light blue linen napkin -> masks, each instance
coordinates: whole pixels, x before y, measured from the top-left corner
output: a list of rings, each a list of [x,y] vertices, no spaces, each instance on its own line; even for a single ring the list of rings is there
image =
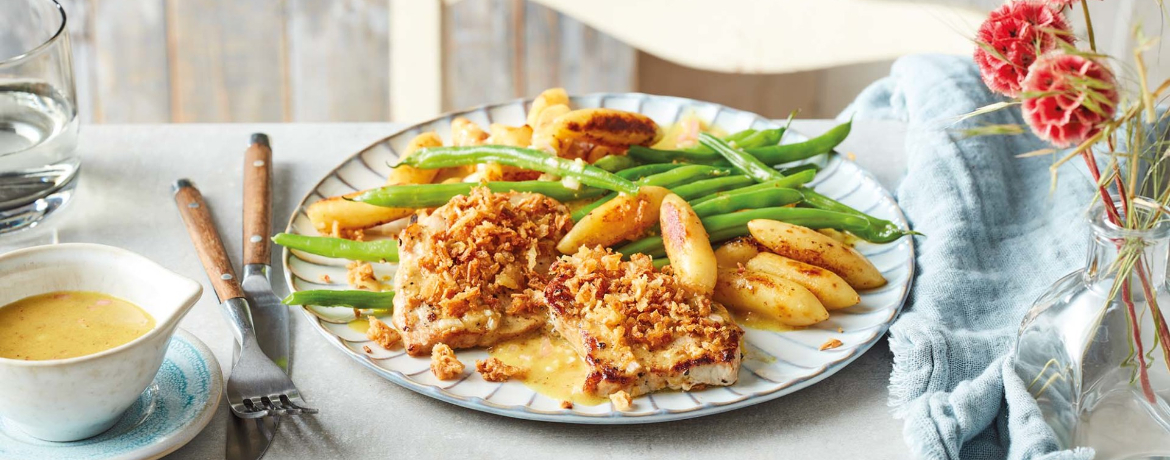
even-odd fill
[[[890,329],[889,343],[894,356],[889,402],[896,416],[904,420],[904,437],[917,459],[1087,459],[1093,455],[1089,449],[1059,452],[1056,440],[1022,382],[1013,372],[1010,357],[1019,323],[1032,302],[1057,279],[1083,266],[1087,239],[1084,212],[1093,195],[1091,182],[1073,168],[1066,168],[1053,192],[1049,173],[1052,157],[1019,158],[1015,156],[1049,146],[1031,135],[964,137],[958,130],[980,124],[1022,123],[1018,107],[956,123],[958,118],[978,108],[1002,100],[987,91],[971,58],[950,56],[909,56],[896,61],[890,75],[863,91],[842,117],[895,119],[907,122],[906,150],[908,170],[895,195],[914,229],[926,235],[916,238],[917,274],[905,311]]]

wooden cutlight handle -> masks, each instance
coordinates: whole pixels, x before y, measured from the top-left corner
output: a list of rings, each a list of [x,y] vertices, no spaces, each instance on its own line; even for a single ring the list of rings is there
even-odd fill
[[[179,179],[174,185],[174,193],[175,201],[200,259],[215,291],[221,303],[226,300],[244,296],[221,239],[216,229],[211,214],[198,189],[186,179]]]
[[[243,231],[244,265],[258,264],[270,265],[271,196],[272,154],[267,134],[255,133],[251,139],[251,143],[245,153],[244,174]]]

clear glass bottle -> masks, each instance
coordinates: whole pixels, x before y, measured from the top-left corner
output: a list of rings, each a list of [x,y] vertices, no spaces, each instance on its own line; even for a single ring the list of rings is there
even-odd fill
[[[1119,228],[1106,219],[1103,206],[1099,204],[1089,213],[1090,245],[1086,267],[1060,279],[1036,301],[1020,326],[1015,353],[1015,370],[1036,399],[1047,421],[1063,447],[1085,446],[1095,448],[1098,459],[1147,459],[1170,458],[1170,363],[1155,337],[1156,330],[1151,308],[1159,308],[1164,316],[1170,316],[1170,296],[1165,285],[1170,244],[1170,220],[1163,218],[1149,230],[1136,231]],[[1150,385],[1144,385],[1135,349],[1140,343]],[[1130,304],[1137,318],[1140,342],[1133,341],[1134,324],[1130,319]],[[1148,301],[1141,281],[1144,273],[1155,302]],[[1150,207],[1136,206],[1133,211],[1150,218],[1153,214]],[[1142,270],[1125,268],[1134,261]],[[1118,272],[1129,275],[1119,281]],[[1121,289],[1128,288],[1128,297]]]

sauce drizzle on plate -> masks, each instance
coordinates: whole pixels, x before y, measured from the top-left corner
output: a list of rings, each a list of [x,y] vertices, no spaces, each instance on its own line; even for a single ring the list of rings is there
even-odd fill
[[[581,405],[592,406],[607,403],[608,399],[583,393],[580,388],[587,375],[587,366],[563,338],[550,334],[554,336],[542,335],[534,335],[497,344],[489,349],[490,355],[502,361],[506,364],[526,369],[528,373],[522,382],[527,386],[537,392],[555,400],[566,401]]]

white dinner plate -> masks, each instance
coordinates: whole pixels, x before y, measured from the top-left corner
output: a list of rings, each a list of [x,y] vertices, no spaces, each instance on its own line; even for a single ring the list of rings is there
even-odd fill
[[[861,292],[861,304],[832,312],[830,319],[807,329],[785,332],[774,332],[745,328],[745,355],[737,383],[729,387],[712,387],[699,391],[658,393],[635,398],[632,411],[620,412],[608,404],[561,409],[560,402],[533,391],[520,382],[491,383],[470,371],[459,381],[438,381],[429,371],[430,359],[382,349],[346,324],[354,318],[350,309],[306,307],[302,310],[317,330],[344,354],[396,384],[443,401],[473,409],[516,418],[569,423],[618,424],[662,422],[719,413],[768,401],[797,391],[830,376],[854,360],[881,338],[900,310],[909,291],[914,271],[914,250],[910,237],[884,245],[861,242],[855,247],[875,264],[889,282],[888,286]],[[412,138],[421,132],[436,131],[449,143],[451,119],[462,116],[486,128],[491,122],[522,126],[531,101],[517,100],[453,113],[409,127],[362,150],[327,174],[303,200],[285,231],[309,236],[317,234],[304,212],[306,206],[323,198],[384,185],[390,167]],[[691,111],[725,132],[779,127],[778,123],[755,114],[710,103],[681,98],[631,93],[605,93],[571,97],[572,108],[606,107],[643,113],[665,127]],[[907,228],[905,217],[892,197],[871,174],[838,154],[816,158],[823,168],[811,185],[821,193],[870,214]],[[345,261],[285,250],[283,260],[289,291],[317,289],[346,289]],[[468,363],[488,357],[486,350],[474,349],[457,351],[460,361]],[[377,275],[392,275],[394,264],[374,264]],[[820,346],[832,338],[844,343],[838,348],[821,351]],[[808,139],[791,131],[784,136],[784,144]]]

